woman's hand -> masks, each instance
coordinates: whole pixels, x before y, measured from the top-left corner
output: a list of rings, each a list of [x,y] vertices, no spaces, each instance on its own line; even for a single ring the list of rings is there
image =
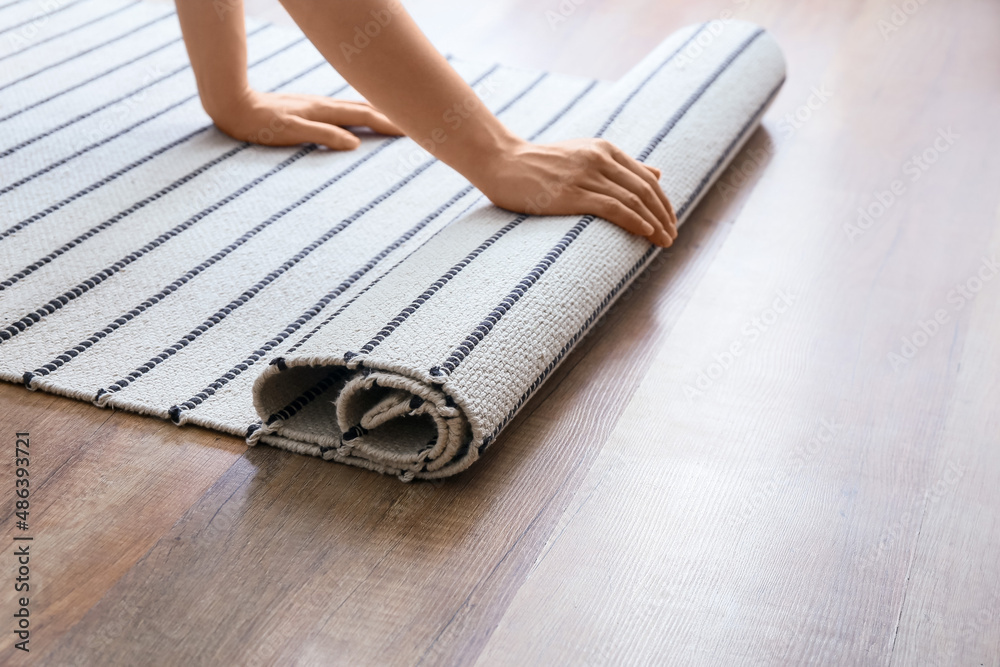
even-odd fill
[[[517,212],[550,215],[593,214],[606,219],[632,233],[648,238],[652,243],[664,247],[670,246],[677,235],[677,220],[671,205],[659,184],[660,170],[641,164],[605,139],[575,139],[549,144],[535,144],[519,141],[498,153],[499,157],[489,161],[475,183],[495,205]]]
[[[549,144],[535,144],[518,140],[512,141],[493,159],[484,158],[475,183],[494,204],[513,211],[541,215],[593,214],[603,218],[662,247],[670,246],[677,235],[677,220],[671,205],[659,185],[660,170],[639,163],[608,141],[601,139],[576,139]],[[336,150],[352,150],[360,146],[360,139],[341,125],[366,126],[381,134],[402,135],[402,130],[369,103],[338,100],[313,95],[265,93],[249,90],[244,94],[230,98],[224,106],[211,108],[210,113],[219,129],[234,138],[264,145],[281,146],[314,143]]]
[[[204,108],[222,131],[240,140],[271,145],[293,145],[310,141],[337,150],[351,150],[361,141],[339,125],[367,126],[384,134],[408,134],[438,158],[462,174],[496,204],[513,211],[540,214],[595,214],[662,246],[669,246],[676,236],[676,216],[658,183],[658,170],[644,166],[604,139],[580,139],[550,144],[531,144],[517,137],[501,123],[429,41],[399,2],[373,0],[333,3],[310,0],[282,0],[282,4],[321,53],[370,104],[339,101],[317,96],[262,93],[248,87],[243,0],[228,0],[222,13],[217,4],[200,0],[176,0],[177,12]],[[357,27],[374,21],[379,25],[378,37],[364,50],[342,48],[355,42]],[[462,123],[445,131],[447,111],[461,106]]]
[[[304,143],[315,143],[336,150],[352,150],[360,146],[360,138],[341,126],[366,126],[379,133],[390,135],[401,135],[402,131],[384,115],[368,103],[340,100],[314,95],[266,93],[248,89],[245,93],[227,98],[226,103],[206,106],[217,127],[235,139],[272,146],[286,146]]]

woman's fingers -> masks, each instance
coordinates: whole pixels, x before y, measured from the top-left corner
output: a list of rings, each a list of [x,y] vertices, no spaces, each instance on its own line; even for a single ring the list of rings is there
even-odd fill
[[[583,187],[605,196],[612,198],[628,209],[639,215],[649,228],[649,233],[642,234],[657,243],[662,243],[664,239],[670,240],[664,229],[664,225],[648,207],[640,196],[600,173],[593,178],[586,181]]]
[[[403,135],[402,131],[382,113],[366,103],[348,103],[340,100],[324,99],[309,105],[298,114],[308,120],[335,125],[343,125],[366,126],[379,133],[390,135]]]
[[[333,150],[354,150],[360,145],[360,139],[355,135],[340,127],[295,116],[289,116],[287,120],[288,126],[280,135],[281,141],[287,145],[303,143],[314,143],[325,146]]]
[[[585,191],[579,203],[587,211],[600,216],[631,233],[642,236],[648,237],[654,233],[654,227],[640,215],[616,198],[602,193]]]
[[[659,184],[660,171],[654,167],[648,167],[626,154],[618,147],[610,144],[611,155],[619,165],[628,170],[642,180],[650,187],[652,192],[660,201],[664,215],[666,215],[666,226],[672,235],[676,238],[676,218],[671,204]]]
[[[672,239],[676,236],[676,231],[673,227],[673,220],[663,202],[657,195],[649,181],[640,177],[617,162],[613,162],[602,169],[602,174],[621,187],[639,197],[644,205],[656,219],[658,229]],[[647,171],[650,177],[653,175]]]

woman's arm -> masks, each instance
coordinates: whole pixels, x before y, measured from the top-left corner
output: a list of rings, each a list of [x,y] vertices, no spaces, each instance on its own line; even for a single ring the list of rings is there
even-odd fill
[[[294,145],[302,143],[316,143],[337,150],[354,149],[361,143],[356,136],[338,125],[368,126],[384,134],[403,134],[398,127],[368,103],[329,99],[323,96],[267,93],[251,89],[247,77],[247,53],[242,0],[176,0],[177,12],[203,107],[219,128],[234,138],[271,145]]]
[[[318,142],[333,148],[354,148],[359,140],[338,124],[368,125],[377,131],[395,133],[402,130],[435,156],[464,175],[495,204],[513,211],[546,214],[596,214],[665,247],[676,237],[676,216],[658,183],[659,171],[641,164],[604,139],[577,139],[549,144],[533,144],[513,134],[479,100],[475,93],[431,44],[397,0],[281,0],[288,12],[322,54],[358,92],[386,115],[364,104],[352,110],[358,117],[347,118],[343,107],[320,106],[322,98],[300,95],[287,131],[270,143]],[[178,11],[205,108],[222,130],[244,139],[265,126],[283,100],[250,90],[246,82],[246,57],[241,0],[226,0],[239,11],[219,13],[208,0],[177,0]],[[444,122],[459,108],[462,123]],[[325,140],[314,138],[321,131]]]

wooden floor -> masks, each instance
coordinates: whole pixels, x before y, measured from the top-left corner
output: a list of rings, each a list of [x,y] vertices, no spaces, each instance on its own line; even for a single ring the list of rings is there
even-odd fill
[[[789,80],[757,134],[683,229],[678,243],[649,270],[543,388],[482,462],[448,482],[403,484],[395,479],[263,447],[250,450],[238,439],[2,385],[0,429],[8,448],[0,478],[8,541],[14,529],[14,432],[31,432],[31,654],[14,650],[14,546],[5,546],[0,578],[0,663],[62,665],[570,665],[647,664],[1000,665],[1000,135],[1000,4],[992,0],[705,0],[697,2],[650,0],[499,1],[420,0],[408,4],[442,48],[468,58],[615,78],[672,30],[728,11],[770,28],[787,53]],[[261,16],[278,11],[272,0],[250,3]]]

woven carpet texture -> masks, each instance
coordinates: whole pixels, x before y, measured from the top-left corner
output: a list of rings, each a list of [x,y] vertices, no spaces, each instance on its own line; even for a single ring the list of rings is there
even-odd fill
[[[595,216],[528,216],[494,207],[462,177],[408,139],[366,134],[356,151],[336,152],[310,145],[273,149],[232,140],[214,128],[200,106],[175,14],[169,6],[119,0],[69,0],[39,23],[35,3],[15,2],[0,7],[0,379],[96,404],[199,425],[287,449],[410,479],[450,476],[474,463],[563,359],[659,250]],[[617,83],[451,60],[489,108],[519,135],[540,142],[582,136],[603,137],[664,172],[661,183],[682,222],[752,132],[784,81],[784,60],[773,38],[752,24],[718,21],[677,31]],[[299,32],[250,21],[247,28],[251,84],[261,89],[359,98]]]

